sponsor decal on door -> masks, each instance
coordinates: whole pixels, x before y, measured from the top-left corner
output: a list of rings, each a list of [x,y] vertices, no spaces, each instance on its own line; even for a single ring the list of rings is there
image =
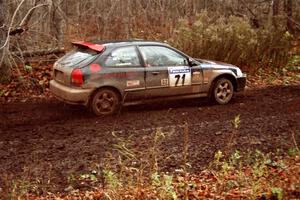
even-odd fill
[[[170,67],[168,68],[169,78],[169,83],[171,87],[177,87],[191,85],[191,71],[190,67],[186,66],[181,66],[179,67]]]
[[[140,81],[138,80],[129,80],[126,82],[126,86],[129,87],[135,87],[140,85]]]

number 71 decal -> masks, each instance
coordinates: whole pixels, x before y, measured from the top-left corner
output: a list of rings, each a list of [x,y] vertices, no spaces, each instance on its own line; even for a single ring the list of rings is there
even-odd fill
[[[182,86],[191,85],[191,71],[190,67],[185,66],[182,66],[178,67],[170,67],[168,68],[169,78],[169,82],[171,87],[177,87]]]

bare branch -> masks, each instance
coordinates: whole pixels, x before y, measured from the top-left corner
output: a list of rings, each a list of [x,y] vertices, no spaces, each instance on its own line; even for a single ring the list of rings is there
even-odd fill
[[[295,20],[290,17],[287,18],[292,22],[292,23],[296,25],[299,30],[300,30],[300,24],[295,21]]]
[[[38,5],[37,5],[31,8],[27,13],[21,22],[19,26],[21,27],[23,26],[27,26],[27,25],[30,20],[30,18],[32,14],[34,9],[44,6],[48,6],[50,4],[40,4]]]
[[[54,49],[46,49],[34,51],[23,51],[11,52],[13,56],[20,56],[24,57],[37,56],[42,56],[52,54],[60,54],[65,53],[65,49],[63,48],[56,48]]]
[[[7,45],[9,42],[10,35],[9,34],[11,31],[13,24],[15,20],[15,18],[17,14],[20,9],[20,8],[25,1],[26,0],[22,0],[16,9],[13,15],[10,25],[8,30],[6,39],[4,44],[2,44],[4,45],[0,47],[0,50],[7,46]],[[4,53],[1,59],[1,63],[0,61],[1,64],[4,58]]]
[[[240,0],[242,3],[250,13],[254,18],[257,18],[256,14],[251,10],[245,2],[244,0]]]
[[[48,4],[40,4],[38,5],[37,5],[31,8],[27,13],[21,22],[19,26],[20,27],[15,28],[15,29],[10,31],[9,34],[9,35],[13,36],[12,35],[20,34],[27,30],[28,30],[28,24],[32,15],[34,9],[39,8],[37,7],[48,6]]]

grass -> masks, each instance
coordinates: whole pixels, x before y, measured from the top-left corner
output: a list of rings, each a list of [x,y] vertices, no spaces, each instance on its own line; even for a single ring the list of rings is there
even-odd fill
[[[259,151],[245,153],[243,154],[238,151],[234,152],[229,158],[225,158],[222,152],[218,151],[210,168],[202,171],[197,174],[191,174],[185,170],[174,172],[173,174],[157,171],[151,174],[142,173],[140,169],[136,169],[125,176],[123,173],[106,169],[103,170],[105,185],[82,191],[76,190],[71,190],[65,195],[54,194],[38,195],[32,195],[32,185],[26,182],[14,184],[11,191],[10,199],[111,199],[164,199],[168,200],[175,199],[242,199],[296,199],[300,193],[300,182],[298,179],[300,172],[300,157],[299,153],[293,156],[277,157],[271,154],[264,154]],[[81,175],[81,180],[87,179],[93,180],[97,177],[90,174]]]
[[[148,149],[143,152],[137,151],[131,141],[131,137],[123,138],[112,133],[118,142],[114,145],[116,154],[109,154],[112,156],[107,161],[103,169],[99,168],[77,176],[72,174],[68,177],[69,183],[69,187],[65,190],[65,194],[50,194],[46,189],[41,192],[42,183],[38,181],[30,181],[25,178],[20,180],[14,180],[5,191],[7,199],[28,199],[32,200],[41,199],[61,199],[65,200],[74,199],[102,199],[106,200],[137,199],[160,199],[164,200],[191,199],[294,199],[300,197],[300,151],[294,138],[294,147],[289,149],[285,156],[279,156],[273,153],[265,154],[258,150],[251,152],[241,152],[237,150],[232,152],[233,145],[231,145],[239,131],[241,122],[239,114],[232,121],[232,134],[230,138],[225,152],[217,151],[212,162],[208,168],[197,173],[191,173],[189,170],[188,157],[189,135],[188,124],[184,124],[184,145],[182,153],[183,164],[180,168],[171,173],[161,171],[159,165],[160,147],[166,135],[159,128],[153,135]],[[82,190],[76,189],[71,185],[76,182],[89,186]]]

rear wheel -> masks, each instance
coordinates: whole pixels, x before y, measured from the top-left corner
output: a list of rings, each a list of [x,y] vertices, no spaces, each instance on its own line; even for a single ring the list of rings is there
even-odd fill
[[[95,114],[99,116],[104,115],[110,115],[114,113],[118,110],[120,104],[120,100],[119,96],[114,90],[108,89],[101,89],[97,91],[93,97],[91,103],[91,109],[93,112]]]
[[[214,86],[213,91],[212,90],[213,94],[212,95],[216,103],[217,102],[219,104],[226,104],[232,99],[234,90],[232,82],[228,79],[226,78],[222,78],[218,80],[217,81]]]

